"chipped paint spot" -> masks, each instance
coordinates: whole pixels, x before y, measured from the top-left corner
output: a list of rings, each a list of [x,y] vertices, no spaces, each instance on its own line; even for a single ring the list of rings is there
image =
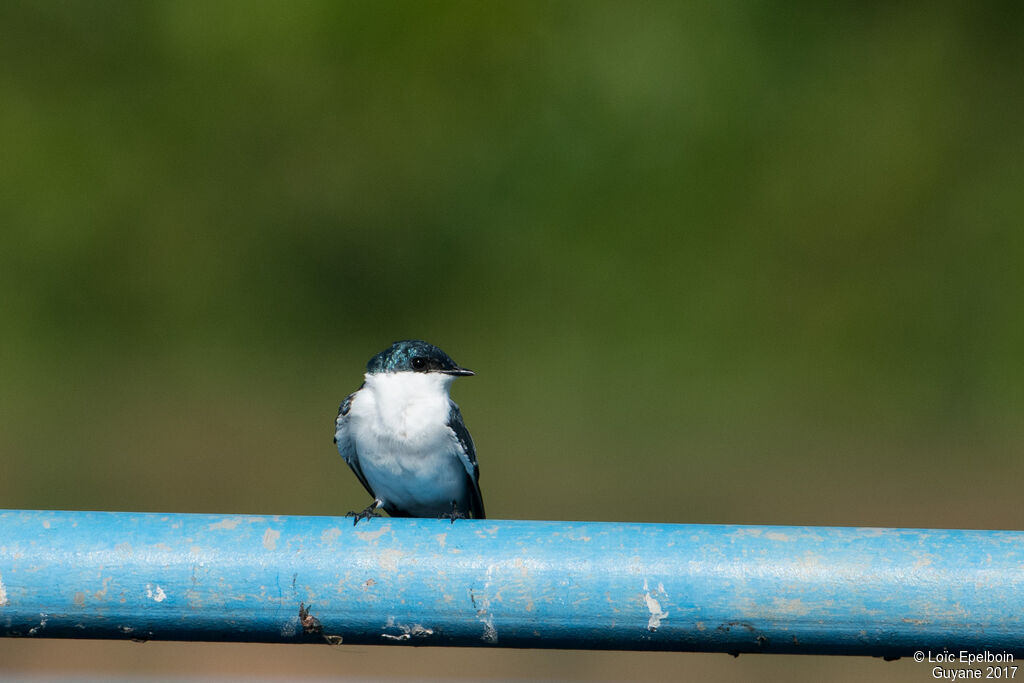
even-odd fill
[[[397,571],[398,560],[403,556],[403,552],[393,549],[383,550],[380,554],[379,564],[382,569],[386,571],[393,572]]]
[[[365,590],[367,590],[373,586],[376,585],[376,581],[372,578],[368,578],[363,584],[364,591]]]
[[[484,627],[480,639],[489,644],[496,644],[498,641],[498,635],[495,627],[493,614],[490,609],[490,602],[489,591],[495,570],[501,566],[498,564],[492,564],[487,567],[486,578],[482,593],[479,597],[470,587],[470,597],[478,618]]]
[[[442,533],[435,536],[435,537],[438,542],[440,548],[446,548],[446,541],[447,533]]]
[[[94,592],[94,598],[99,601],[105,600],[108,589],[110,583],[113,577],[109,576],[102,579],[102,586],[101,590]]]
[[[778,532],[768,532],[764,534],[765,538],[769,540],[786,542],[794,540],[790,535],[784,533]]]
[[[232,530],[238,527],[242,520],[242,519],[238,517],[226,518],[219,522],[208,524],[208,530]]]
[[[774,606],[781,614],[785,614],[791,617],[796,616],[805,616],[811,612],[810,607],[799,598],[788,599],[786,598],[774,598],[773,601]]]
[[[165,591],[158,584],[154,589],[151,584],[147,584],[146,589],[146,597],[156,602],[163,602],[167,597]]]
[[[8,603],[8,599],[6,589],[2,579],[2,574],[0,574],[0,607],[6,606]]]
[[[42,523],[43,527],[47,529],[51,529],[51,524],[49,520],[44,520]]]
[[[40,623],[29,630],[27,635],[32,636],[36,635],[40,630],[46,627],[47,623],[47,614],[41,612],[40,617]]]
[[[262,543],[265,549],[270,550],[275,550],[277,542],[281,535],[280,531],[268,528],[265,532],[263,538]]]
[[[73,600],[74,604],[79,607],[84,607],[85,603],[85,594],[82,590],[74,593]]]
[[[746,528],[740,528],[735,530],[732,535],[737,537],[752,536],[758,537],[763,533],[762,529],[754,527],[750,527]]]
[[[383,535],[391,531],[391,524],[387,524],[373,531],[354,531],[355,535],[361,540],[366,541],[374,541],[379,539]]]
[[[434,630],[423,626],[417,622],[410,626],[396,623],[393,616],[389,616],[384,627],[386,629],[390,628],[400,630],[400,634],[381,633],[381,637],[388,640],[399,641],[405,641],[414,638],[425,638],[434,634]]]
[[[649,593],[645,593],[645,601],[650,614],[648,625],[649,630],[654,631],[661,626],[661,621],[670,615],[666,612],[662,612],[660,602]]]
[[[342,534],[341,529],[336,527],[332,527],[324,530],[321,534],[321,542],[326,544],[334,542]]]
[[[496,644],[498,641],[498,635],[494,626],[493,615],[494,614],[488,613],[485,619],[480,619],[484,626],[484,631],[481,637],[482,641],[492,644]]]
[[[669,613],[662,610],[661,604],[651,593],[649,589],[647,580],[645,578],[643,588],[645,592],[644,597],[645,603],[650,615],[648,622],[648,630],[655,631],[660,627],[662,620],[668,619]],[[663,584],[659,583],[656,591],[667,597]]]
[[[876,537],[884,535],[888,530],[884,528],[874,527],[855,527],[854,531],[862,536],[867,536]]]

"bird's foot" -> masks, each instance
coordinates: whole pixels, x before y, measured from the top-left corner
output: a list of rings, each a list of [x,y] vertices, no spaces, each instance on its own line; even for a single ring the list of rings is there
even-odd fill
[[[442,513],[438,515],[438,519],[449,519],[453,525],[456,519],[466,519],[467,515],[460,511],[457,506],[455,501],[453,500],[451,504],[451,511],[447,513]]]
[[[382,501],[376,499],[373,503],[363,510],[358,512],[351,511],[347,513],[346,517],[354,517],[353,526],[357,524],[359,520],[364,519],[368,520],[373,517],[380,517],[381,515],[375,511],[382,505]]]

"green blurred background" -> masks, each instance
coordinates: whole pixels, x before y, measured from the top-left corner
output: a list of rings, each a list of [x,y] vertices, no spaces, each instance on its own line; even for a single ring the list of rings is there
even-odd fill
[[[1024,440],[1024,13],[1018,3],[779,3],[177,2],[121,3],[11,1],[0,4],[0,490],[4,507],[338,515],[366,504],[366,496],[330,443],[337,404],[360,383],[366,359],[398,338],[424,337],[478,373],[453,387],[478,447],[485,501],[491,517],[679,522],[1023,528],[1020,486]],[[659,679],[926,677],[925,669],[868,660],[530,652],[349,649],[346,656],[278,646],[269,662],[289,661],[288,675],[339,673],[416,677],[427,661],[438,676]],[[131,665],[140,646],[173,662],[187,656],[214,668],[225,657],[261,658],[258,647],[18,642],[0,643],[9,670],[62,660],[78,672]]]

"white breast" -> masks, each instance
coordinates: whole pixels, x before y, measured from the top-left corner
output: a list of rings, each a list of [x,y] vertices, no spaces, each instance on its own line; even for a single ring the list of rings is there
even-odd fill
[[[466,494],[466,470],[458,455],[459,445],[454,433],[447,425],[450,408],[449,388],[455,377],[438,373],[367,373],[365,386],[354,397],[349,415],[350,431],[362,471],[375,494],[386,502],[392,502],[411,512],[423,511],[425,516],[448,510],[452,499],[463,499]]]
[[[398,442],[413,450],[418,450],[446,427],[449,411],[449,387],[455,377],[438,373],[392,373],[366,374],[366,384],[354,400],[351,415],[359,424],[356,432],[382,440]]]

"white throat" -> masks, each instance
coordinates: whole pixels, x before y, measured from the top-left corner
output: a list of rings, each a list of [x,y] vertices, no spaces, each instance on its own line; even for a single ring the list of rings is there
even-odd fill
[[[425,433],[446,427],[450,407],[449,388],[455,377],[441,373],[398,372],[365,374],[365,387],[359,392],[360,398],[352,407],[372,430],[382,436],[414,441],[424,437]]]

